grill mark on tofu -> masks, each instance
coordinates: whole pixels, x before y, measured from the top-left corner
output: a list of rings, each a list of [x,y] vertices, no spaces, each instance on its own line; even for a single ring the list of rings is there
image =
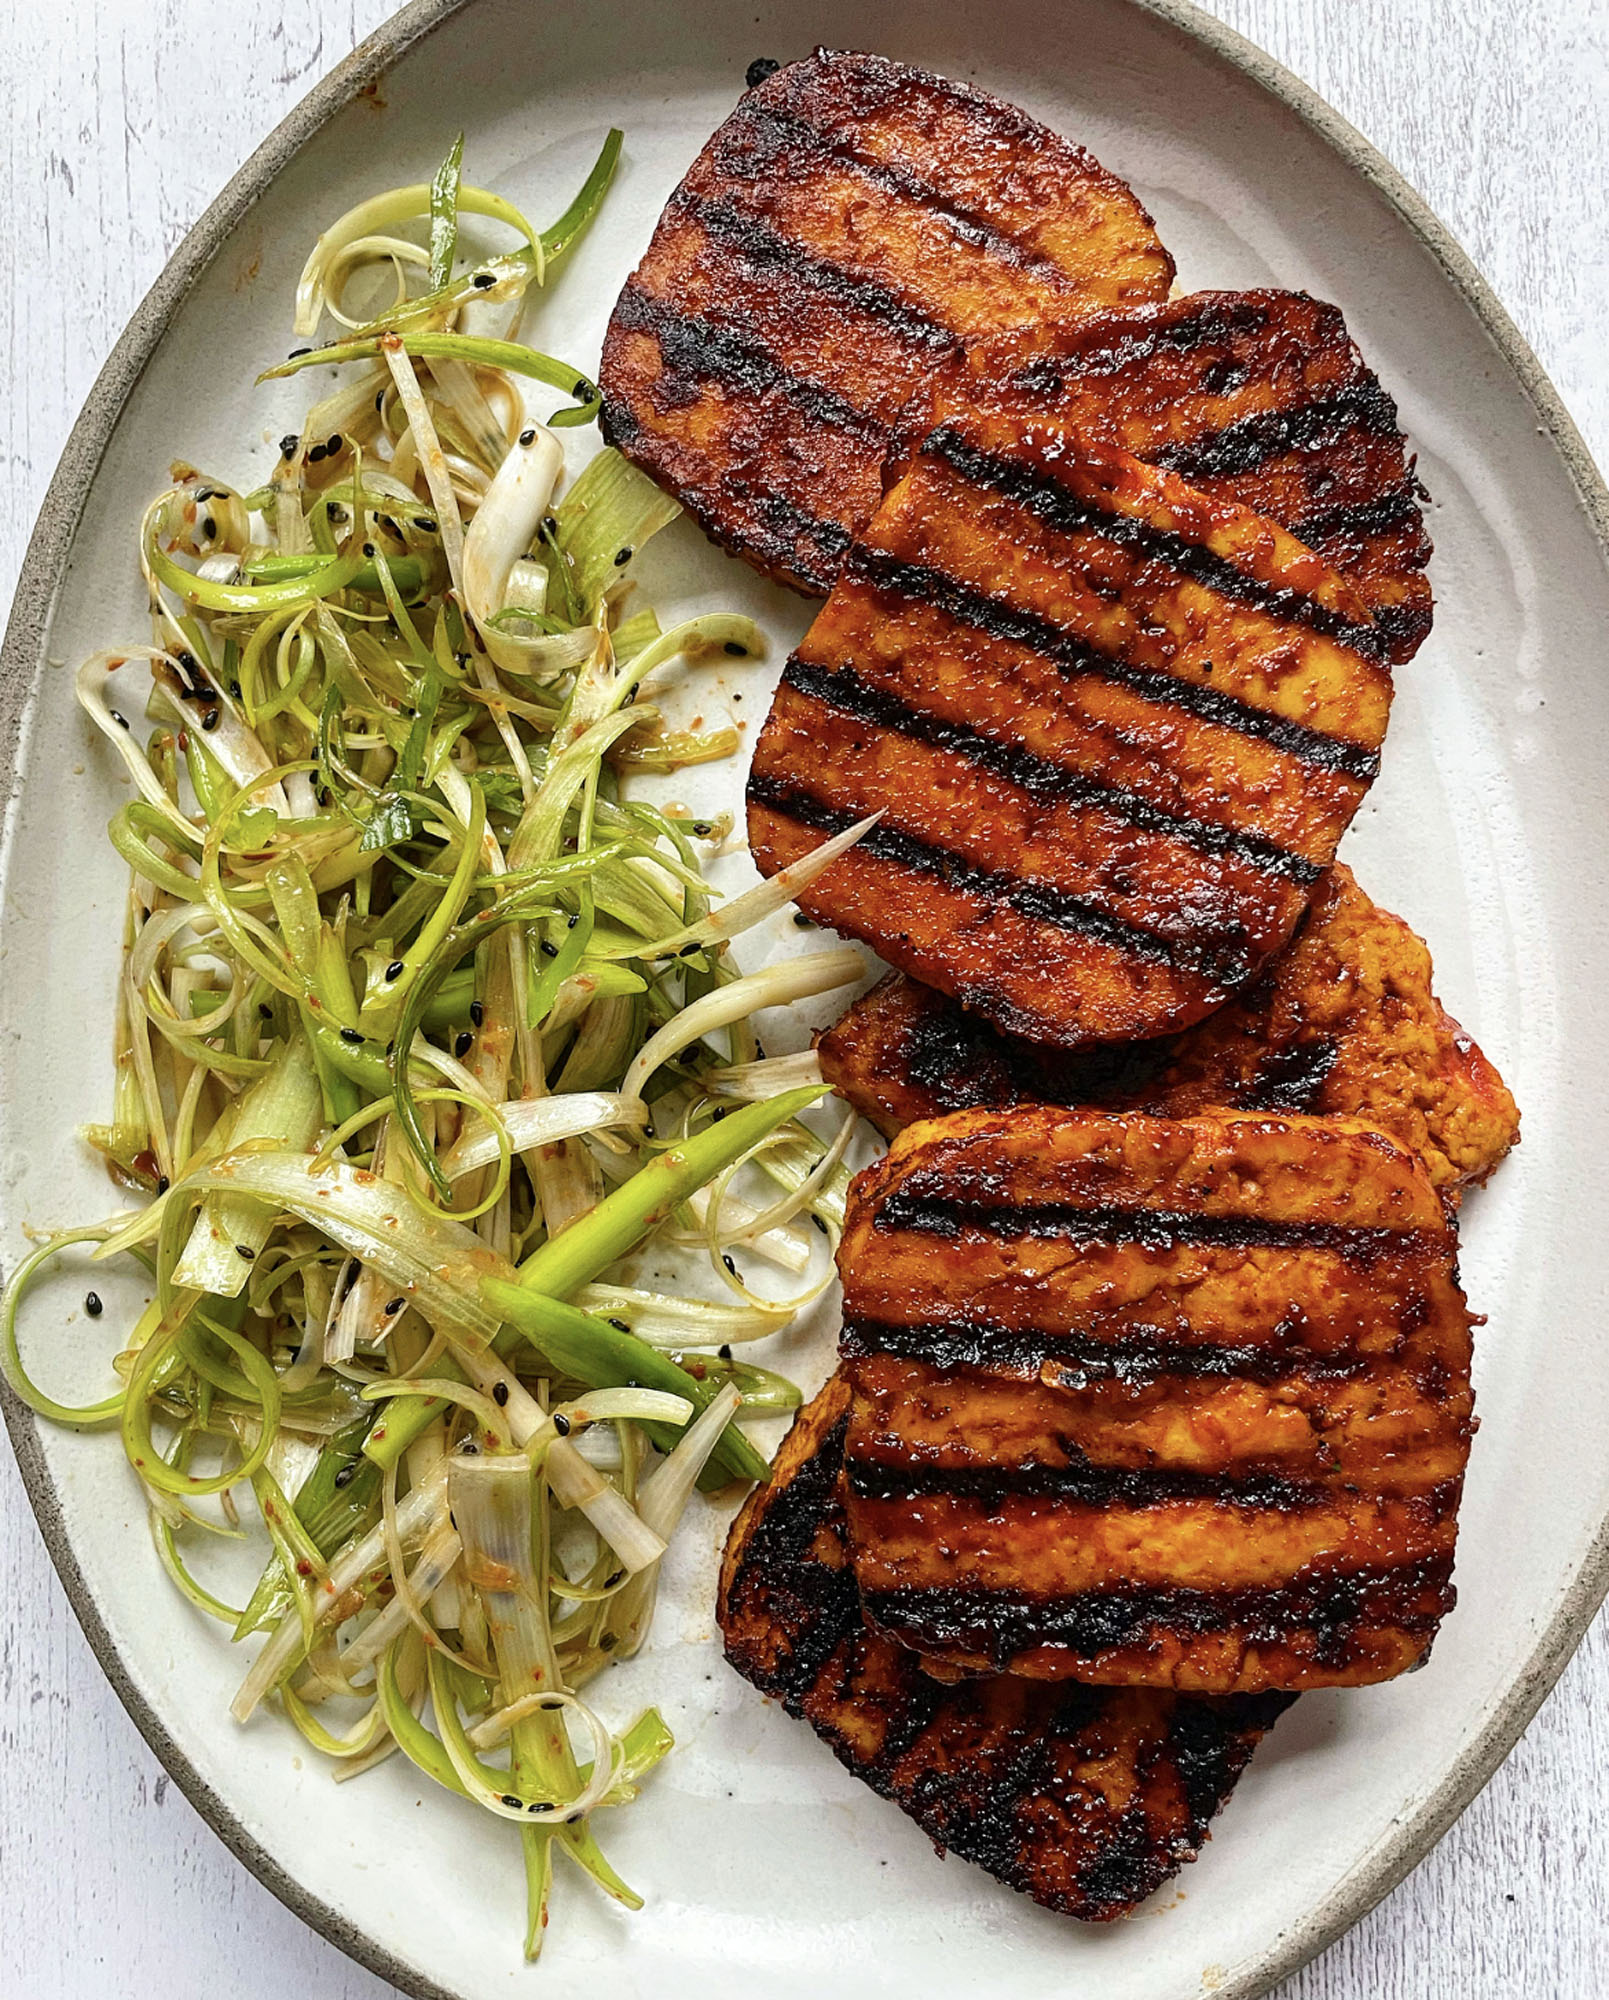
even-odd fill
[[[1210,1107],[1359,1117],[1382,1128],[1422,1157],[1445,1200],[1489,1175],[1518,1137],[1518,1110],[1495,1068],[1435,998],[1430,953],[1404,922],[1374,905],[1341,863],[1325,876],[1297,933],[1256,983],[1205,1022],[1176,1036],[1067,1056],[1003,1036],[919,982],[892,973],[851,1007],[817,1042],[826,1079],[888,1137],[915,1120],[965,1109],[1039,1101],[1186,1115]]]
[[[1430,630],[1434,606],[1424,571],[1432,551],[1421,504],[1424,497],[1390,397],[1361,357],[1338,310],[1300,293],[1263,290],[1245,293],[1200,293],[1071,330],[1016,337],[972,356],[963,371],[935,376],[928,418],[983,408],[1052,418],[1086,439],[1120,446],[1149,463],[1163,465],[1278,522],[1346,577],[1368,609],[1394,662],[1410,660]],[[900,423],[900,443],[907,451],[922,428],[922,406],[912,406]]]
[[[1367,1263],[1377,1258],[1427,1252],[1435,1242],[1425,1231],[1280,1220],[1260,1216],[1046,1203],[1025,1207],[976,1203],[900,1191],[880,1205],[874,1226],[881,1231],[908,1231],[953,1239],[971,1231],[1007,1238],[1058,1238],[1084,1246],[1131,1243],[1159,1253],[1187,1245],[1236,1250],[1271,1249],[1328,1251],[1350,1262]]]
[[[1379,635],[1372,623],[1362,623],[1294,588],[1271,585],[1194,541],[1113,507],[1103,507],[1095,495],[1072,493],[1065,483],[1018,457],[981,449],[950,424],[932,431],[924,442],[923,450],[946,461],[972,485],[1020,503],[1051,527],[1068,534],[1092,530],[1205,585],[1222,596],[1250,605],[1278,622],[1299,624],[1374,661],[1384,657]]]
[[[1086,1464],[954,1467],[890,1464],[860,1457],[845,1464],[847,1491],[858,1499],[910,1501],[938,1495],[974,1502],[985,1516],[1001,1513],[1008,1498],[1051,1499],[1099,1506],[1113,1504],[1136,1510],[1161,1509],[1178,1500],[1208,1500],[1229,1509],[1293,1511],[1330,1504],[1330,1490],[1324,1482],[1289,1478],[1273,1473],[1253,1473],[1241,1477],[1184,1471],[1152,1471]]]
[[[1066,271],[1051,258],[1036,252],[997,226],[990,216],[947,199],[935,183],[894,164],[869,157],[848,142],[823,131],[805,119],[750,99],[735,114],[731,123],[769,128],[774,135],[792,141],[797,152],[830,159],[847,167],[870,184],[897,197],[903,203],[942,222],[957,239],[1006,263],[1031,272],[1059,290],[1070,285]]]
[[[1246,417],[1209,436],[1155,452],[1148,460],[1192,480],[1246,475],[1277,456],[1320,448],[1346,430],[1361,428],[1379,436],[1397,436],[1396,406],[1377,381],[1332,398]]]
[[[1456,1239],[1423,1166],[1370,1129],[1298,1118],[1206,1116],[1175,1120],[1028,1106],[915,1124],[853,1185],[839,1259],[845,1290],[843,1353],[853,1395],[842,1486],[854,1564],[870,1622],[954,1669],[1228,1691],[1379,1681],[1416,1663],[1443,1609],[1472,1420],[1468,1317],[1455,1275]]]
[[[953,330],[891,287],[816,254],[796,240],[782,235],[752,213],[744,212],[731,202],[700,195],[683,186],[666,205],[735,249],[755,270],[774,271],[876,319],[904,341],[942,357],[962,352],[961,342]]]
[[[1378,752],[1312,728],[1198,682],[1181,679],[1156,669],[1139,668],[1103,653],[1038,614],[976,588],[928,564],[912,562],[875,547],[857,543],[847,556],[846,577],[892,597],[932,606],[959,624],[970,626],[989,638],[1027,646],[1071,673],[1094,675],[1162,706],[1180,709],[1213,725],[1262,740],[1309,765],[1369,783],[1379,774]]]
[[[1107,1921],[1131,1910],[1194,1855],[1259,1738],[1291,1699],[1278,1693],[1214,1699],[1162,1690],[1036,1683],[996,1676],[947,1686],[924,1672],[915,1657],[864,1626],[845,1550],[846,1525],[838,1494],[849,1388],[840,1375],[800,1412],[776,1460],[771,1481],[747,1500],[729,1538],[717,1606],[729,1661],[738,1672],[813,1728],[849,1771],[906,1812],[932,1840],[1051,1909],[1089,1921]]]
[[[784,367],[763,345],[651,295],[629,280],[616,308],[615,321],[623,330],[653,333],[668,369],[725,389],[756,395],[767,390],[780,390],[817,422],[853,433],[880,437],[883,429],[867,413],[837,393]]]
[[[913,1588],[862,1592],[865,1615],[876,1626],[915,1635],[934,1653],[985,1662],[995,1669],[1028,1653],[1065,1651],[1095,1664],[1107,1656],[1141,1652],[1163,1634],[1242,1636],[1247,1646],[1279,1646],[1294,1632],[1311,1633],[1316,1664],[1340,1667],[1380,1632],[1391,1631],[1415,1638],[1432,1634],[1455,1603],[1449,1556],[1404,1566],[1324,1572],[1280,1588],[1209,1591],[1182,1589],[1087,1592],[1064,1598],[1038,1598],[1001,1591]]]
[[[1231,938],[1199,943],[1169,938],[1122,919],[1103,907],[1048,884],[978,867],[957,852],[885,821],[871,829],[856,846],[858,851],[909,872],[936,878],[948,888],[988,903],[1004,903],[1028,919],[1076,934],[1121,954],[1187,970],[1218,984],[1233,985],[1245,979],[1251,967],[1242,941]],[[857,823],[864,815],[856,809],[839,808],[785,782],[751,775],[748,798],[790,820],[831,837]]]
[[[795,655],[782,676],[787,685],[813,702],[963,758],[1038,797],[1052,798],[1103,813],[1148,832],[1159,834],[1208,854],[1233,855],[1259,869],[1305,885],[1316,881],[1324,871],[1316,864],[1273,841],[1216,822],[1167,812],[1131,790],[1101,783],[1068,766],[929,711],[918,709],[864,680],[850,664],[830,671]]]
[[[1308,1381],[1338,1382],[1366,1377],[1379,1365],[1377,1355],[1308,1349],[1298,1345],[1239,1345],[1146,1338],[1142,1329],[1125,1328],[1121,1339],[1093,1339],[968,1317],[944,1322],[880,1320],[862,1316],[844,1321],[839,1347],[846,1360],[883,1354],[949,1371],[973,1368],[1047,1381],[1076,1390],[1107,1382],[1134,1389],[1201,1380],[1242,1380],[1262,1384]]]

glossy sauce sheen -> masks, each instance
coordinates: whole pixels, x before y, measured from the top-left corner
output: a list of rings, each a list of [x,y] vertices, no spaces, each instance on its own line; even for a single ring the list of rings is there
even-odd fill
[[[718,1611],[729,1661],[747,1680],[812,1726],[849,1770],[907,1811],[933,1840],[1052,1909],[1089,1920],[1111,1920],[1132,1909],[1192,1858],[1259,1739],[1289,1698],[1277,1695],[1204,1698],[1151,1689],[1038,1683],[997,1675],[946,1686],[923,1671],[915,1657],[865,1625],[846,1551],[844,1515],[838,1492],[849,1401],[848,1383],[840,1374],[798,1415],[766,1485],[754,1490],[733,1527],[722,1572]]]
[[[855,1184],[839,1261],[845,1295],[843,1350],[853,1393],[842,1484],[855,1567],[869,1623],[945,1668],[1228,1693],[1382,1681],[1418,1662],[1449,1605],[1457,1507],[1473,1423],[1468,1315],[1455,1276],[1456,1237],[1423,1165],[1380,1133],[1345,1121],[1225,1115],[1174,1120],[1035,1107],[966,1113],[910,1127]]]
[[[1272,519],[1346,578],[1381,630],[1394,663],[1410,659],[1431,629],[1432,597],[1424,571],[1432,550],[1422,511],[1424,496],[1398,424],[1396,406],[1360,355],[1337,308],[1296,292],[1202,292],[1069,329],[1049,328],[976,347],[963,365],[935,375],[931,394],[908,409],[903,425],[912,449],[932,423],[978,409],[1062,422],[1093,444],[1119,448]]]
[[[889,1138],[909,1123],[963,1109],[1037,1102],[1095,1105],[1179,1117],[1217,1107],[1335,1115],[1367,1120],[1419,1154],[1445,1200],[1487,1177],[1518,1138],[1519,1111],[1496,1069],[1435,998],[1429,950],[1405,923],[1374,905],[1343,863],[1326,872],[1297,934],[1253,985],[1203,1022],[1177,1036],[1066,1057],[996,1033],[927,986],[895,973],[854,1003],[817,1044],[824,1076]]]
[[[819,596],[831,587],[851,535],[880,501],[887,448],[910,399],[978,341],[1165,299],[1174,268],[1135,195],[1087,154],[992,95],[871,54],[818,51],[750,89],[708,143],[667,205],[644,260],[627,284],[608,329],[601,370],[605,435],[683,501],[712,537],[777,579]]]
[[[1011,1032],[1065,1048],[1157,1035],[1190,1025],[1248,982],[1290,935],[1377,767],[1392,691],[1379,635],[1339,577],[1274,525],[1121,453],[1089,453],[1058,428],[978,415],[936,430],[883,504],[786,671],[751,765],[748,830],[757,866],[773,874],[833,832],[877,811],[882,822],[799,897],[804,909]]]

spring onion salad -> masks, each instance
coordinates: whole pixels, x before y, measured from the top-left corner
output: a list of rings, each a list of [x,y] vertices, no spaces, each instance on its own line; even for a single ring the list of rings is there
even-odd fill
[[[849,1122],[825,1110],[812,1056],[763,1057],[750,1017],[860,978],[856,952],[816,949],[744,976],[729,949],[858,836],[853,829],[774,880],[722,901],[705,872],[732,829],[630,797],[630,777],[730,755],[735,732],[671,729],[653,689],[762,650],[749,620],[717,613],[665,631],[632,586],[633,557],[677,508],[607,448],[567,484],[558,431],[594,421],[599,395],[579,369],[523,343],[520,326],[603,201],[621,146],[614,132],[572,205],[546,230],[460,176],[461,140],[432,183],[385,192],[345,214],[314,247],[296,294],[297,353],[267,374],[333,380],[254,491],[178,463],[139,529],[151,638],[86,661],[77,694],[134,781],[109,835],[128,866],[111,1122],[85,1135],[137,1207],[36,1238],[5,1291],[0,1353],[12,1389],[49,1420],[119,1430],[164,1570],[192,1608],[243,1647],[238,1722],[270,1703],[347,1779],[400,1752],[436,1783],[519,1829],[528,1888],[527,1955],[540,1950],[557,1852],[623,1905],[641,1904],[599,1847],[598,1812],[629,1803],[673,1741],[657,1711],[606,1721],[585,1691],[648,1638],[660,1562],[694,1494],[767,1475],[744,1422],[791,1410],[797,1389],[734,1351],[780,1331],[825,1288],[843,1211]],[[36,1279],[63,1253],[135,1263],[149,1301],[120,1335],[112,1394],[75,1408],[42,1392],[20,1359],[18,1316]],[[226,1602],[205,1578],[217,1538],[258,1537],[261,1572],[245,1603]],[[640,1274],[677,1256],[709,1265],[699,1283],[646,1288]],[[496,255],[460,256],[462,216],[514,240]]]

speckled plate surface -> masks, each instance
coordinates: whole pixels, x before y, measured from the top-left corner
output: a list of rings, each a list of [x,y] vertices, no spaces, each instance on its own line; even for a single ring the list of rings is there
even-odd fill
[[[868,43],[1013,96],[1131,180],[1156,216],[1186,286],[1276,282],[1334,298],[1399,405],[1435,502],[1437,631],[1400,682],[1384,773],[1344,850],[1371,892],[1431,940],[1442,996],[1505,1070],[1526,1111],[1524,1147],[1466,1210],[1464,1276],[1477,1311],[1480,1412],[1457,1567],[1461,1600],[1426,1670],[1384,1689],[1306,1698],[1265,1745],[1200,1862],[1130,1922],[1093,1932],[1044,1914],[959,1862],[938,1862],[918,1831],[725,1670],[710,1632],[713,1568],[724,1522],[708,1514],[669,1580],[650,1653],[603,1684],[601,1700],[622,1715],[652,1689],[681,1746],[637,1807],[610,1827],[610,1853],[650,1899],[634,1919],[566,1880],[542,1970],[521,1965],[519,1856],[498,1828],[393,1762],[340,1791],[273,1717],[237,1731],[225,1711],[241,1662],[163,1583],[116,1441],[47,1431],[8,1405],[13,1442],[52,1554],[103,1666],[176,1781],[246,1864],[325,1935],[414,1995],[484,1997],[602,1976],[615,1997],[1099,1992],[1105,2000],[1256,1994],[1339,1933],[1425,1852],[1512,1745],[1609,1583],[1609,1343],[1604,1343],[1605,1111],[1591,1071],[1609,996],[1609,889],[1596,851],[1609,765],[1609,686],[1597,663],[1609,615],[1606,494],[1548,383],[1464,257],[1374,152],[1299,85],[1221,27],[1172,0],[899,0],[888,6],[606,0],[558,20],[512,0],[420,0],[315,91],[208,210],[115,349],[71,439],[36,532],[6,639],[0,718],[15,774],[5,836],[0,1021],[8,1061],[0,1124],[0,1241],[13,1256],[23,1226],[98,1214],[112,1204],[72,1134],[105,1110],[121,872],[102,831],[122,792],[116,766],[77,715],[64,662],[140,628],[133,524],[176,453],[240,478],[266,463],[292,401],[248,384],[289,342],[289,290],[321,225],[372,188],[426,176],[461,126],[472,172],[543,217],[559,207],[609,123],[627,130],[626,164],[600,223],[539,314],[542,344],[591,365],[610,303],[678,175],[732,102],[751,57]],[[716,553],[684,522],[656,543],[646,583],[660,610],[744,607],[771,632],[773,664],[724,685],[755,723],[806,607]],[[62,1326],[51,1382],[97,1350],[67,1285],[42,1297],[36,1326]],[[812,1387],[829,1364],[830,1316],[794,1340],[787,1362]],[[735,802],[741,770],[688,774],[681,793],[701,810]]]

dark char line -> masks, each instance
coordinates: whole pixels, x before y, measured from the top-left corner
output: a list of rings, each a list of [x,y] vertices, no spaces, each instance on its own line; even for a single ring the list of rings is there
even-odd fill
[[[1274,842],[1220,823],[1169,813],[1131,790],[1104,784],[1015,743],[1002,741],[912,705],[867,682],[847,663],[833,670],[793,657],[782,678],[791,687],[815,701],[845,714],[966,759],[1038,798],[1051,797],[1107,814],[1142,830],[1170,838],[1206,855],[1231,855],[1263,871],[1307,886],[1324,872],[1319,865]]]
[[[885,1354],[939,1368],[971,1367],[1041,1379],[1049,1371],[1061,1386],[1077,1391],[1109,1383],[1138,1389],[1173,1380],[1234,1379],[1260,1383],[1338,1381],[1367,1376],[1377,1364],[1394,1358],[1349,1350],[1329,1356],[1301,1346],[1239,1346],[1148,1338],[1144,1328],[1130,1328],[1112,1340],[1083,1339],[1032,1328],[1015,1329],[973,1320],[903,1325],[855,1316],[845,1321],[840,1338],[840,1352],[849,1358]]]
[[[775,271],[881,321],[889,329],[912,344],[946,355],[960,352],[962,342],[953,331],[888,286],[817,255],[795,239],[784,236],[755,215],[739,209],[732,202],[700,196],[683,186],[673,197],[669,205],[740,255],[756,271]]]
[[[1011,907],[1032,920],[1087,937],[1121,954],[1191,971],[1221,988],[1242,985],[1253,970],[1244,938],[1220,933],[1208,941],[1171,939],[1124,920],[1094,904],[1048,885],[980,868],[963,857],[884,821],[871,829],[859,842],[859,850],[896,866],[937,879],[953,889]],[[747,790],[748,800],[829,835],[845,831],[863,815],[831,805],[785,780],[751,772]]]
[[[934,567],[910,562],[857,542],[850,549],[846,572],[876,590],[929,606],[993,639],[1026,646],[1068,672],[1101,678],[1158,705],[1184,710],[1207,722],[1261,740],[1307,764],[1369,783],[1379,773],[1378,753],[1259,708],[1215,688],[1174,677],[1162,671],[1134,667],[1099,652],[1044,617],[972,587]]]
[[[1062,532],[1093,531],[1172,567],[1232,600],[1251,605],[1279,622],[1299,625],[1345,645],[1373,662],[1384,658],[1380,634],[1372,624],[1358,624],[1292,587],[1269,585],[1188,538],[1077,495],[1040,470],[1017,459],[985,451],[967,442],[952,426],[944,425],[927,435],[922,448],[951,465],[967,482],[1024,505],[1046,524]]]
[[[913,1192],[909,1182],[882,1201],[875,1218],[875,1227],[952,1238],[970,1230],[1001,1237],[1053,1238],[1093,1245],[1133,1244],[1161,1252],[1181,1245],[1238,1248],[1326,1249],[1354,1261],[1390,1254],[1412,1254],[1428,1248],[1437,1240],[1427,1231],[1272,1219],[1254,1216],[1070,1203],[985,1204]]]
[[[1389,1624],[1414,1635],[1430,1633],[1453,1604],[1450,1555],[1413,1563],[1310,1575],[1281,1587],[1219,1591],[1173,1588],[1094,1591],[1056,1598],[971,1588],[917,1587],[862,1593],[868,1620],[894,1634],[918,1636],[924,1649],[981,1655],[999,1670],[1015,1655],[1034,1647],[1058,1647],[1085,1657],[1152,1642],[1160,1632],[1190,1636],[1236,1630],[1251,1644],[1276,1644],[1311,1631],[1317,1635],[1316,1658],[1326,1666],[1345,1663],[1361,1630]]]

